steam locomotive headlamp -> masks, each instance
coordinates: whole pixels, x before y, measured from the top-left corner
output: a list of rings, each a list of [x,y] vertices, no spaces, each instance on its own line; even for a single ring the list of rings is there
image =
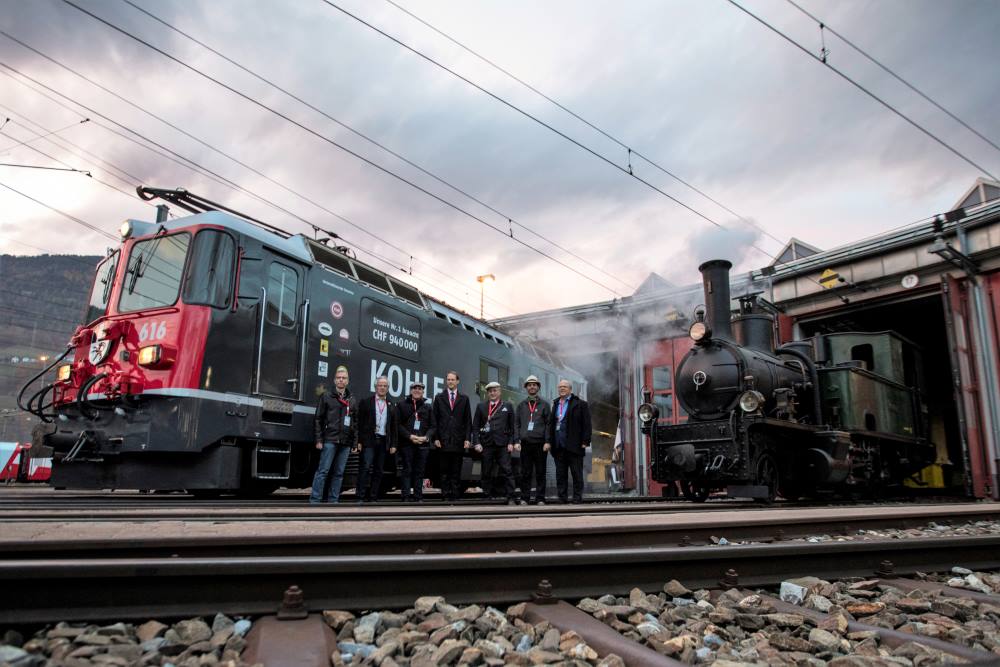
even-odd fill
[[[61,382],[65,382],[70,380],[71,375],[72,371],[72,364],[64,364],[58,368],[57,373],[57,380]]]
[[[134,230],[133,221],[127,220],[120,225],[119,231],[122,241],[127,240],[132,234]]]
[[[702,321],[695,321],[689,329],[689,337],[696,343],[704,342],[711,338],[711,333],[710,329],[706,323]]]
[[[651,423],[658,417],[658,409],[653,404],[647,403],[643,403],[638,409],[638,414],[640,421],[642,421],[644,425]]]
[[[765,401],[763,394],[755,390],[749,390],[742,393],[739,399],[740,408],[747,413],[752,413],[758,411]]]

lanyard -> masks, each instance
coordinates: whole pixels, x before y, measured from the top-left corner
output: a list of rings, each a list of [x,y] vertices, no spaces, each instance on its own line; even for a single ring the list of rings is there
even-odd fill
[[[488,420],[490,420],[495,411],[498,409],[502,402],[498,401],[494,404],[490,404],[488,407]]]
[[[378,411],[379,417],[385,413],[387,403],[383,400],[380,401],[377,397],[375,400],[376,407]]]
[[[566,399],[562,399],[558,411],[558,415],[560,422],[564,418],[569,402],[568,398],[564,398]]]
[[[533,421],[533,415],[536,410],[538,405],[537,401],[530,401],[529,399],[528,404],[529,416],[529,421]]]
[[[349,401],[345,400],[338,395],[337,399],[346,409],[347,407],[347,414],[349,414],[350,410]]]
[[[412,401],[414,409],[414,418],[415,420],[419,420],[419,416],[417,403],[415,399],[412,400]]]

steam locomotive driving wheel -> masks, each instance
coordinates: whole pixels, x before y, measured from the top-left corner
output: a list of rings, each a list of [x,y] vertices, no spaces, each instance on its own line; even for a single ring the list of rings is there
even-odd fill
[[[701,503],[705,501],[708,497],[710,493],[710,488],[704,484],[692,481],[681,481],[680,483],[682,492],[684,496],[688,501]]]
[[[779,469],[774,455],[769,450],[763,450],[756,455],[752,468],[754,485],[767,487],[767,492],[766,496],[755,498],[755,501],[762,503],[769,504],[775,500],[779,483]]]

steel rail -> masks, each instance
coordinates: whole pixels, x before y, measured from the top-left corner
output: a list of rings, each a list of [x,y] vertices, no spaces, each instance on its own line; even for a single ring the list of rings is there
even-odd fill
[[[883,560],[892,560],[897,574],[947,570],[956,564],[975,569],[1000,568],[1000,539],[1000,535],[930,539],[736,546],[723,548],[693,547],[601,548],[554,552],[323,556],[180,558],[65,558],[0,560],[0,586],[5,592],[0,623],[36,623],[63,620],[141,619],[225,613],[271,613],[289,585],[303,588],[309,609],[405,608],[422,594],[442,594],[455,603],[502,603],[529,599],[541,579],[552,581],[555,595],[568,600],[607,593],[624,594],[633,587],[655,592],[670,578],[681,580],[690,588],[712,588],[728,573],[727,585],[735,585],[735,572],[740,586],[772,585],[790,577],[810,575],[828,579],[872,575]]]
[[[119,516],[120,529],[108,534],[122,537],[64,538],[62,528],[43,534],[32,532],[31,539],[0,539],[0,558],[46,558],[54,553],[88,559],[94,553],[121,558],[152,555],[193,557],[238,556],[320,556],[329,554],[382,556],[416,554],[462,554],[472,552],[517,551],[556,552],[607,547],[629,548],[700,545],[712,546],[722,536],[730,543],[745,542],[774,543],[826,533],[847,536],[863,529],[911,528],[936,520],[945,523],[971,521],[1000,516],[1000,505],[966,506],[961,514],[948,507],[882,509],[875,511],[834,509],[819,515],[814,512],[759,512],[704,516],[664,513],[649,516],[649,520],[616,522],[618,515],[593,516],[593,522],[565,523],[566,516],[497,515],[486,521],[477,516],[468,526],[410,515],[403,521],[383,525],[379,517],[369,516],[371,529],[338,530],[331,525],[338,517],[327,514],[323,530],[284,526],[281,519],[272,522],[280,527],[267,532],[253,528],[257,522],[237,521],[211,535],[188,535],[183,524],[172,529],[172,536],[159,527],[151,531],[141,525],[142,517]],[[66,531],[88,522],[65,521]]]
[[[159,529],[151,531],[129,522],[144,522],[143,517],[119,516],[123,528],[114,533],[128,535],[128,539],[64,539],[60,531],[50,531],[48,535],[34,534],[30,540],[12,539],[0,542],[0,557],[29,555],[44,558],[54,552],[86,556],[94,552],[122,557],[155,553],[188,556],[245,555],[285,556],[291,552],[299,555],[352,554],[385,555],[482,552],[498,550],[539,551],[577,550],[602,546],[610,542],[619,547],[636,547],[711,544],[723,536],[730,542],[775,542],[827,533],[846,536],[863,529],[906,528],[925,525],[930,521],[959,522],[998,517],[1000,505],[965,506],[961,514],[948,507],[906,508],[878,508],[874,511],[833,509],[822,514],[798,512],[754,512],[750,517],[739,511],[729,515],[711,514],[711,518],[665,512],[650,516],[648,521],[617,522],[618,515],[587,515],[595,520],[591,523],[576,522],[568,531],[565,516],[493,515],[488,522],[477,516],[467,530],[439,529],[459,522],[440,524],[438,519],[409,515],[405,521],[383,526],[381,516],[367,516],[372,525],[371,530],[306,530],[301,527],[284,528],[281,518],[273,522],[281,528],[258,533],[248,525],[256,522],[234,521],[228,530],[220,530],[212,535],[186,536],[179,526],[172,536]],[[89,522],[64,521],[67,530]],[[325,526],[339,518],[333,514],[325,516]]]

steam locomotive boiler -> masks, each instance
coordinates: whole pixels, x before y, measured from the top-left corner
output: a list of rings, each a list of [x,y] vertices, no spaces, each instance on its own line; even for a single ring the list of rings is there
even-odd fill
[[[732,318],[728,260],[714,260],[701,264],[706,308],[688,330],[694,345],[677,366],[674,383],[678,399],[688,416],[686,424],[658,424],[658,410],[647,395],[638,411],[642,431],[651,438],[652,479],[663,484],[678,482],[686,498],[701,502],[715,489],[725,489],[730,496],[770,501],[779,495],[789,500],[820,491],[869,493],[898,485],[934,460],[934,448],[926,437],[926,411],[921,395],[920,349],[894,332],[825,334],[775,347],[774,320],[754,295],[740,297],[738,316]]]

